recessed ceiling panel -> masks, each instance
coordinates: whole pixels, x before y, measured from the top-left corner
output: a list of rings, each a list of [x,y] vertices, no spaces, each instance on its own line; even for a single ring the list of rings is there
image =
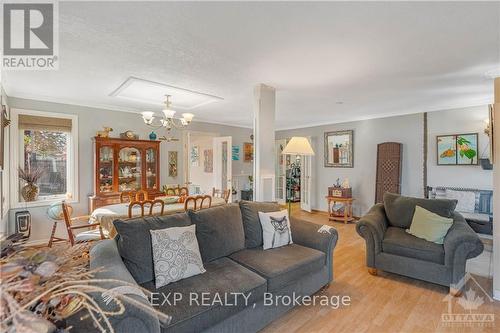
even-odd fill
[[[223,98],[216,96],[186,89],[165,84],[143,79],[132,77],[130,77],[109,95],[138,102],[147,104],[160,105],[164,102],[166,95],[170,95],[173,108],[188,110],[194,109],[201,106],[218,101],[223,100]]]

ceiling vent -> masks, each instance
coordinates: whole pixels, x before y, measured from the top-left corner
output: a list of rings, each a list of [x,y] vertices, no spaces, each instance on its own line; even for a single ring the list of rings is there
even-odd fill
[[[130,77],[109,95],[116,97],[131,100],[137,102],[154,105],[161,105],[165,99],[165,95],[170,95],[172,100],[172,107],[177,109],[190,110],[218,101],[223,100],[223,98],[216,96],[196,91],[186,89],[135,77]]]

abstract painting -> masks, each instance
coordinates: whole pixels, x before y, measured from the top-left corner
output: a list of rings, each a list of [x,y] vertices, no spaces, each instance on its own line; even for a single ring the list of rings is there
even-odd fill
[[[237,145],[233,145],[232,148],[232,160],[235,161],[239,161],[240,159],[240,147]]]
[[[213,171],[213,149],[206,149],[208,150],[204,150],[204,172],[207,173],[212,173]]]
[[[178,156],[178,152],[176,151],[169,151],[168,154],[168,176],[171,177],[177,177],[177,167],[178,159],[177,161]]]
[[[465,134],[445,135],[437,136],[437,165],[478,165],[478,133],[469,133]]]
[[[244,162],[252,162],[253,160],[253,143],[244,143],[243,146]]]
[[[197,146],[193,146],[191,147],[190,156],[191,166],[196,167],[200,166],[199,165],[199,147]]]

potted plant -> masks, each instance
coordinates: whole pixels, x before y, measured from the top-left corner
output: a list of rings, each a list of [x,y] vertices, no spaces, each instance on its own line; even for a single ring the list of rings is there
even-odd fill
[[[21,189],[21,194],[25,202],[35,201],[37,199],[39,192],[39,188],[37,183],[42,176],[44,172],[42,169],[35,168],[31,168],[27,170],[22,169],[24,168],[19,167],[18,169],[19,179],[25,182],[24,186]]]

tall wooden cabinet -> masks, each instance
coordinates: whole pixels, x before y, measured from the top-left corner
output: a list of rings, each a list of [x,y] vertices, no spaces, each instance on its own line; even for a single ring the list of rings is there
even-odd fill
[[[94,194],[89,199],[89,207],[91,212],[98,207],[115,203],[119,203],[120,192],[127,191],[146,190],[151,197],[157,196],[160,192],[160,141],[140,140],[132,140],[112,138],[93,137],[94,162]]]

